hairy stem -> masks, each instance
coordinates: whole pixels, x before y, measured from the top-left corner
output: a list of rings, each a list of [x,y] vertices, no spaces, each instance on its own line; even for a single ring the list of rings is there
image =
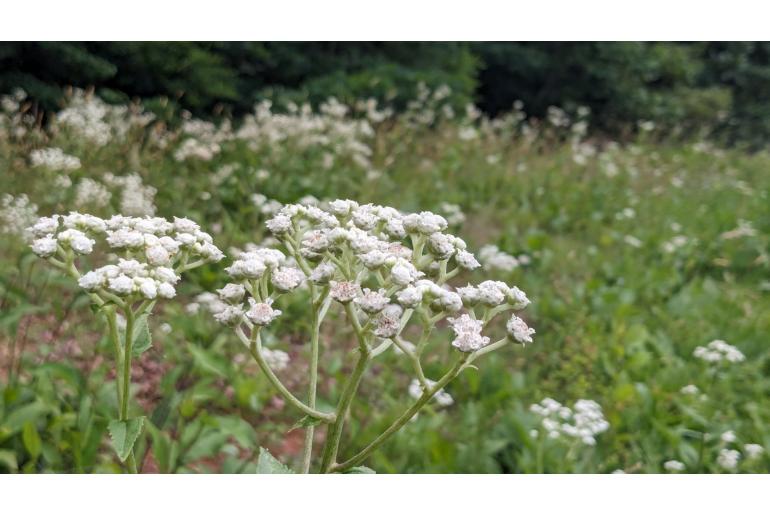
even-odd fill
[[[400,429],[404,425],[442,388],[457,376],[463,366],[467,361],[470,356],[466,355],[458,359],[450,370],[429,390],[425,390],[421,397],[416,401],[383,432],[362,450],[350,459],[340,464],[333,465],[330,470],[332,472],[341,472],[353,467],[361,464],[369,455],[383,444],[386,440]]]
[[[123,360],[122,352],[120,342],[119,334],[117,326],[117,315],[114,308],[107,308],[105,311],[105,317],[107,321],[109,330],[109,336],[112,344],[115,357],[115,369],[120,371]],[[117,404],[119,411],[122,407],[122,382],[119,373],[116,373],[115,381],[117,398]]]
[[[241,328],[237,328],[236,333],[248,349],[262,371],[286,401],[307,415],[328,422],[333,422],[336,418],[335,413],[325,413],[309,407],[293,395],[283,384],[277,377],[264,359],[261,353],[261,341],[258,329],[253,329],[251,339],[246,337]]]
[[[358,389],[362,377],[367,367],[370,357],[370,351],[364,347],[363,349],[359,349],[360,354],[353,372],[347,381],[336,410],[337,414],[337,420],[329,428],[323,452],[321,468],[321,473],[326,473],[330,471],[332,466],[336,460],[345,419],[353,399]]]
[[[126,310],[126,323],[125,338],[123,356],[123,381],[122,379],[123,392],[120,413],[120,421],[128,421],[128,401],[130,396],[131,374],[131,366],[133,335],[135,315],[131,308]],[[127,464],[130,472],[134,474],[137,473],[136,463],[133,448],[127,458]]]
[[[314,306],[312,318],[311,347],[310,350],[310,374],[308,390],[308,405],[311,409],[315,409],[316,401],[318,374],[319,346],[319,335],[321,322],[320,317],[321,306],[316,304],[314,300]],[[302,467],[301,472],[305,474],[309,473],[312,456],[314,429],[314,425],[306,427],[303,449]],[[314,288],[311,288],[311,296],[314,292]]]

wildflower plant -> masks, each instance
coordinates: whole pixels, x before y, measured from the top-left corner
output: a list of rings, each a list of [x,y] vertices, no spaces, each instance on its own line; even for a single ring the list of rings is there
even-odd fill
[[[78,285],[88,293],[94,310],[104,319],[113,348],[115,361],[115,378],[118,418],[110,422],[109,427],[114,450],[130,472],[138,471],[132,448],[143,430],[144,417],[129,418],[132,358],[139,356],[152,345],[148,319],[157,301],[175,297],[177,284],[182,273],[205,264],[221,260],[225,256],[213,243],[212,238],[191,220],[176,217],[173,222],[161,218],[116,216],[106,219],[87,214],[73,213],[40,218],[28,231],[33,238],[31,246],[34,253],[77,281]],[[97,238],[105,241],[109,263],[86,271],[86,256],[95,254]]]
[[[370,204],[362,205],[350,200],[334,200],[324,207],[297,204],[285,206],[265,224],[278,242],[275,248],[255,248],[239,255],[227,269],[232,281],[218,291],[222,303],[214,316],[220,322],[232,328],[277,391],[292,406],[305,415],[300,424],[306,428],[301,470],[309,473],[313,457],[314,427],[323,423],[327,428],[318,471],[322,473],[349,471],[362,465],[368,457],[433,399],[441,406],[453,402],[443,388],[482,356],[513,342],[522,344],[531,343],[534,331],[520,318],[512,314],[506,325],[507,333],[494,342],[485,334],[498,315],[525,308],[530,302],[523,291],[495,280],[453,289],[447,282],[461,272],[474,270],[480,265],[462,239],[447,233],[447,219],[431,212],[403,214],[393,208]],[[339,454],[343,430],[363,378],[373,361],[393,347],[406,357],[415,378],[408,391],[413,401],[384,431],[351,457],[340,459]],[[288,389],[275,374],[263,343],[263,333],[282,313],[275,301],[304,289],[308,292],[311,333],[308,352],[310,368],[308,389],[302,400]],[[316,404],[321,344],[321,328],[332,305],[341,308],[356,340],[356,360],[333,410],[320,410]],[[433,332],[448,325],[451,333],[448,344],[452,358],[443,375],[434,380],[427,378],[422,367],[431,346]],[[405,336],[415,326],[420,337],[414,345]]]

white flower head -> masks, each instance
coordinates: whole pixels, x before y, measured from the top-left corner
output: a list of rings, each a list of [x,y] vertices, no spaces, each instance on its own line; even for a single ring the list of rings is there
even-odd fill
[[[369,314],[375,314],[381,311],[389,304],[390,300],[384,289],[379,289],[377,292],[364,287],[363,294],[355,298],[354,301],[363,311]]]
[[[274,287],[282,292],[286,292],[296,289],[305,279],[305,274],[300,270],[293,267],[282,267],[273,271],[271,277],[271,281]]]
[[[239,284],[230,283],[221,289],[218,289],[217,292],[220,298],[225,301],[232,304],[240,303],[246,293],[244,285]]]
[[[253,298],[249,298],[250,308],[245,314],[247,318],[257,325],[264,326],[270,324],[275,319],[283,313],[279,310],[272,308],[272,302],[256,302]]]
[[[330,296],[335,300],[343,304],[351,302],[361,294],[360,286],[356,283],[351,281],[330,281]]]
[[[32,251],[37,255],[44,258],[49,257],[56,253],[58,242],[51,234],[49,234],[41,238],[34,240],[31,246]]]
[[[483,324],[480,320],[472,319],[468,314],[464,314],[457,318],[447,318],[455,335],[452,345],[463,352],[472,352],[480,349],[488,344],[490,340],[489,338],[481,335],[481,331],[483,328]]]
[[[519,343],[524,344],[533,342],[532,334],[535,334],[535,330],[531,328],[520,318],[513,314],[506,324],[507,332],[510,338]]]

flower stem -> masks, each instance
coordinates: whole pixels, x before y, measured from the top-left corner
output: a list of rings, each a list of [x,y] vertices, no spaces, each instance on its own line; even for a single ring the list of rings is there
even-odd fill
[[[120,413],[120,421],[128,421],[128,401],[130,396],[131,374],[131,366],[133,335],[135,315],[132,309],[128,308],[126,311],[126,322],[125,339],[123,355],[123,381],[122,379],[123,392]],[[135,474],[137,471],[133,448],[127,458],[127,463],[130,473]]]
[[[117,316],[114,308],[105,308],[105,316],[107,320],[109,331],[109,336],[113,346],[113,350],[115,357],[115,369],[120,371],[123,359],[122,353],[117,325]],[[119,410],[122,408],[122,390],[120,374],[116,373],[115,381],[117,398],[117,405]]]
[[[312,325],[310,357],[310,376],[308,390],[308,399],[307,404],[311,409],[315,409],[316,401],[318,374],[319,346],[320,318],[320,305],[314,305],[312,320]],[[314,426],[311,425],[306,428],[303,449],[302,469],[301,472],[305,474],[309,473],[312,456],[313,441],[314,433]]]
[[[382,433],[362,450],[350,459],[340,464],[335,464],[330,467],[330,472],[341,472],[360,464],[375,450],[379,447],[413,417],[439,390],[445,386],[456,377],[470,356],[464,355],[458,359],[450,370],[436,383],[432,389],[424,391],[420,398],[413,404]]]
[[[358,389],[362,377],[367,367],[370,357],[370,352],[366,347],[362,347],[354,370],[346,384],[336,410],[337,418],[335,422],[330,426],[323,451],[321,467],[321,472],[324,473],[330,472],[332,466],[336,460],[345,419],[353,399]]]
[[[249,349],[252,356],[271,383],[279,392],[287,402],[295,407],[307,415],[328,422],[334,422],[336,417],[334,413],[325,413],[309,407],[293,395],[280,381],[266,362],[261,353],[261,342],[258,329],[253,329],[251,339],[247,338],[241,329],[237,328],[236,333],[242,341]]]

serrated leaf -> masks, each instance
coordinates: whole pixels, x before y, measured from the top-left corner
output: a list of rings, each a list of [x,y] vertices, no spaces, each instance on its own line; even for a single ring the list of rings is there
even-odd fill
[[[133,335],[132,344],[132,356],[137,357],[152,347],[152,342],[151,335],[148,324],[148,315],[144,314],[136,319]]]
[[[142,430],[145,418],[144,416],[123,421],[115,420],[110,422],[108,428],[111,438],[112,445],[121,462],[124,462],[130,454]]]
[[[370,468],[363,466],[357,466],[359,467],[354,467],[344,472],[346,474],[377,474],[375,473],[377,472]]]
[[[314,427],[318,425],[322,422],[320,419],[306,415],[299,420],[292,426],[288,430],[287,432],[290,432],[296,429],[303,428]]]
[[[27,451],[33,459],[37,459],[42,451],[42,442],[36,426],[33,422],[28,422],[24,424],[22,432],[22,441]]]
[[[256,472],[258,474],[293,474],[294,472],[271,455],[269,451],[261,447],[257,463]]]

